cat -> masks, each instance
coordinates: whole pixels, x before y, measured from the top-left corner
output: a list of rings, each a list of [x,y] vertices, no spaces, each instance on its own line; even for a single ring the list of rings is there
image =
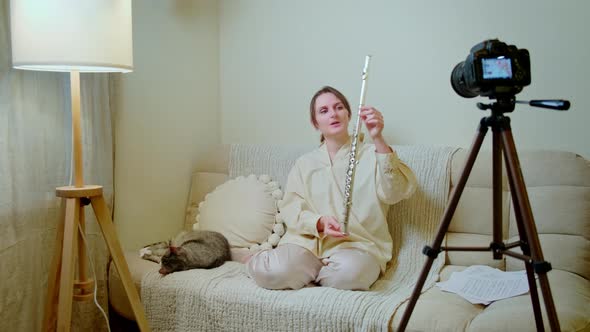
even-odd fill
[[[230,246],[228,240],[220,232],[197,230],[186,232],[182,232],[169,244],[162,257],[160,262],[161,266],[159,273],[165,275],[175,272],[193,269],[208,269],[218,267],[222,265],[227,261],[231,260]]]

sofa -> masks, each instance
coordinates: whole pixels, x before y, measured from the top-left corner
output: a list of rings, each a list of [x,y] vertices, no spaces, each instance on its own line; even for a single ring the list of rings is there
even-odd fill
[[[523,150],[518,153],[544,257],[553,266],[548,277],[562,331],[590,331],[590,163],[582,157],[573,153],[561,151]],[[493,302],[486,306],[472,304],[455,294],[441,291],[437,286],[431,286],[420,296],[407,327],[408,331],[536,331],[530,296],[526,294]],[[442,246],[487,246],[492,240],[492,160],[490,151],[481,151],[469,178]],[[215,146],[201,158],[191,178],[191,188],[187,204],[187,213],[184,229],[191,229],[195,221],[196,207],[217,187],[230,179],[231,155],[232,145]],[[521,270],[525,268],[521,261],[506,256],[495,261],[490,252],[472,252],[450,251],[441,253],[437,259],[441,266],[435,275],[441,281],[448,280],[452,273],[473,265],[486,265],[508,271]],[[109,299],[112,310],[126,318],[133,319],[133,314],[115,267],[109,268]],[[504,209],[502,214],[503,238],[507,243],[518,239],[508,182],[504,169],[502,184],[502,198]],[[146,275],[157,273],[158,264],[140,258],[138,248],[125,254],[134,281],[141,294],[142,281]],[[454,149],[448,162],[450,180],[446,192],[450,193],[459,178],[468,153],[466,149]],[[407,305],[407,301],[403,301],[388,318],[388,329],[396,330]],[[232,293],[231,298],[227,295],[223,303],[229,307],[234,303],[256,305],[257,298],[244,298]],[[244,330],[260,329],[248,323],[253,317],[240,317]],[[355,327],[344,325],[337,330],[375,330],[362,324]],[[247,252],[235,250],[232,254],[237,266]],[[543,300],[540,295],[545,328],[550,329]],[[303,317],[316,319],[323,314],[304,312]],[[281,165],[271,160],[276,156],[261,155],[252,157],[270,159],[270,165]],[[301,147],[277,146],[282,150],[303,151]],[[288,330],[305,330],[307,325],[294,325]],[[188,327],[169,326],[166,330],[184,330]],[[158,308],[146,308],[148,315]],[[225,294],[214,294],[215,298],[222,299]],[[206,330],[222,330],[218,325]],[[420,247],[432,243],[419,243]]]

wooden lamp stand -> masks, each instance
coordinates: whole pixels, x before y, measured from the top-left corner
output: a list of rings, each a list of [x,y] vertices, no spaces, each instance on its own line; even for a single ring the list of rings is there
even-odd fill
[[[82,135],[80,121],[80,80],[79,71],[70,72],[71,94],[75,182],[74,186],[56,187],[56,195],[64,199],[65,211],[62,204],[62,212],[56,238],[56,245],[49,272],[47,296],[45,304],[43,324],[43,331],[52,331],[57,323],[57,331],[69,331],[71,326],[72,300],[89,301],[93,299],[94,280],[87,277],[86,249],[84,244],[83,232],[85,232],[84,209],[85,205],[91,204],[114,264],[119,274],[139,327],[141,331],[150,331],[140,298],[134,284],[114,227],[109,209],[104,199],[102,186],[83,184]],[[74,279],[76,251],[78,260],[78,279]]]

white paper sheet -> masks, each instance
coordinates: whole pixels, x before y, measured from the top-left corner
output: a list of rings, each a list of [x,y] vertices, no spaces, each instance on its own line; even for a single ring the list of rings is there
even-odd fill
[[[529,292],[529,287],[525,271],[506,272],[483,265],[474,265],[460,272],[453,272],[448,281],[436,283],[443,291],[456,293],[472,303],[487,305],[493,301],[511,297],[523,294]]]

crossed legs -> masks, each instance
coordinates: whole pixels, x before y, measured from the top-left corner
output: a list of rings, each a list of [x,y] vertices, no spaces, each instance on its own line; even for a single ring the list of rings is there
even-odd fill
[[[377,261],[369,254],[361,250],[353,249],[344,249],[336,252],[327,258],[319,259],[310,251],[300,246],[292,244],[285,244],[274,249],[262,251],[253,256],[247,263],[247,269],[250,276],[261,287],[269,289],[300,289],[314,282],[322,286],[350,290],[367,290],[378,279],[380,272],[380,267]]]

